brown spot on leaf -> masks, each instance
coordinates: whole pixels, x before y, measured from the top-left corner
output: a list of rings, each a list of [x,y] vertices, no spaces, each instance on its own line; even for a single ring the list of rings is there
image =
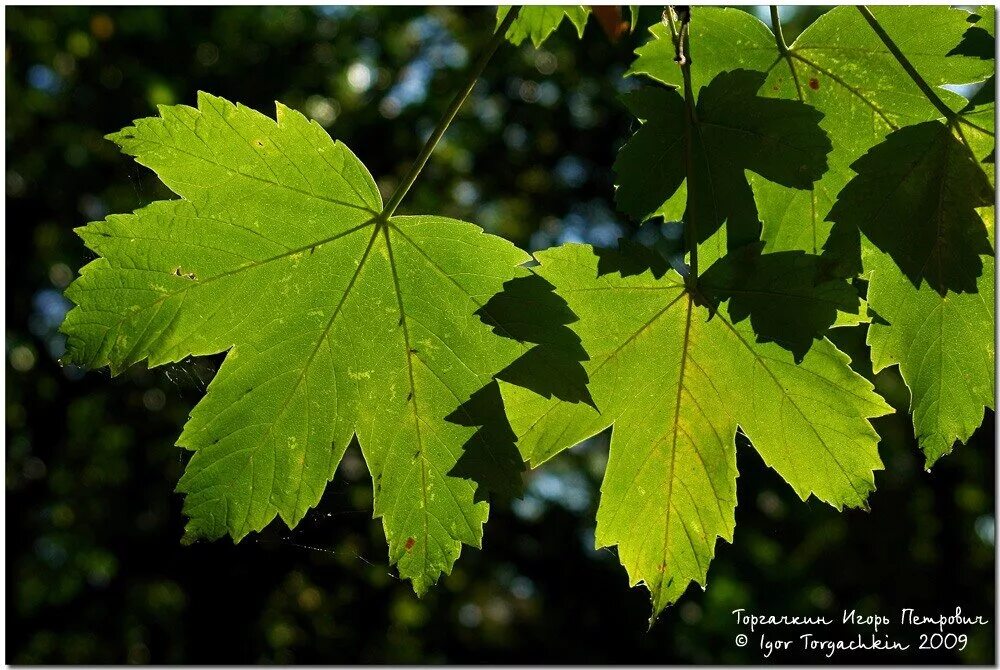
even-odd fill
[[[405,550],[408,552],[412,549],[416,542],[415,538],[411,537],[409,537],[406,542],[405,545]]]
[[[810,88],[814,90],[818,90],[820,86],[817,78],[810,78],[809,82],[808,83]]]

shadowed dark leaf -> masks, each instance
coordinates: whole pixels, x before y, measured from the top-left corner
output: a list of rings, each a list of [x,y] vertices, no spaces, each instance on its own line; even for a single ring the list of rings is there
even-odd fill
[[[993,204],[993,190],[986,175],[970,151],[944,123],[933,121],[902,128],[890,134],[884,142],[871,149],[851,166],[857,174],[840,193],[837,201],[827,218],[835,223],[833,237],[839,238],[837,252],[854,254],[849,244],[843,244],[851,235],[837,227],[858,228],[878,248],[888,254],[916,287],[924,280],[942,296],[947,292],[977,292],[976,279],[983,273],[980,255],[992,253],[986,227],[976,208]],[[829,242],[823,251],[835,251]]]
[[[577,335],[566,326],[578,319],[561,297],[554,293],[554,287],[537,275],[533,274],[506,282],[501,292],[493,296],[477,313],[481,320],[493,329],[494,333],[507,339],[538,344],[495,375],[497,378],[531,390],[547,398],[554,396],[568,402],[584,402],[592,405],[593,401],[587,388],[588,379],[581,362],[588,359]]]
[[[823,247],[821,256],[832,274],[843,277],[857,276],[863,274],[863,268],[861,254],[861,237],[859,228],[851,226],[834,225]]]
[[[620,237],[618,249],[602,248],[595,248],[594,252],[598,257],[598,275],[617,273],[624,277],[638,275],[649,270],[657,279],[662,277],[671,266],[669,258],[678,254],[671,249],[668,241],[664,238],[657,239],[651,247],[634,240]],[[683,263],[683,250],[679,250],[679,261]]]
[[[474,394],[454,412],[446,417],[447,421],[470,427],[478,426],[479,430],[464,444],[462,454],[448,475],[470,479],[477,483],[475,501],[487,500],[492,497],[494,501],[509,501],[522,496],[524,487],[522,475],[525,465],[516,446],[516,437],[509,425],[497,382],[492,381]]]
[[[757,92],[764,82],[765,74],[749,70],[736,70],[719,74],[699,92],[696,108],[697,118],[691,140],[692,175],[687,175],[684,102],[676,91],[650,87],[625,96],[625,105],[644,123],[621,151],[614,167],[618,185],[615,200],[622,211],[641,220],[653,215],[684,183],[687,190],[687,207],[684,218],[695,225],[699,242],[705,241],[726,222],[729,248],[738,248],[759,239],[761,226],[753,193],[744,172],[748,169],[778,184],[805,190],[826,171],[826,156],[831,149],[830,140],[818,124],[823,115],[812,107],[797,101],[758,97]]]
[[[951,56],[956,55],[976,57],[985,60],[994,59],[995,49],[995,38],[993,34],[995,18],[995,11],[993,7],[982,7],[979,13],[969,14],[968,22],[975,25],[966,30],[960,43],[946,55]]]
[[[476,314],[501,337],[535,345],[497,374],[495,378],[529,390],[544,397],[595,406],[587,386],[588,376],[582,362],[588,360],[579,338],[567,325],[578,319],[564,300],[553,292],[554,287],[538,275],[530,274],[507,282]],[[495,379],[479,390],[445,419],[450,422],[479,429],[463,446],[463,454],[448,475],[470,479],[477,483],[476,500],[496,499],[507,500],[519,497],[523,494],[522,472],[525,468],[508,421],[498,385]]]
[[[680,188],[685,179],[684,154],[684,101],[676,90],[653,86],[648,86],[626,94],[622,99],[626,107],[643,123],[620,151],[614,164],[617,188],[615,198],[619,210],[639,220],[647,218]]]
[[[761,255],[762,242],[730,253],[713,264],[699,280],[699,288],[709,300],[713,310],[724,300],[729,300],[729,315],[737,323],[749,316],[758,342],[773,342],[792,352],[797,362],[801,362],[815,339],[821,339],[836,320],[838,311],[859,314],[859,299],[855,289],[847,280],[828,276],[823,258],[798,251],[786,251]]]

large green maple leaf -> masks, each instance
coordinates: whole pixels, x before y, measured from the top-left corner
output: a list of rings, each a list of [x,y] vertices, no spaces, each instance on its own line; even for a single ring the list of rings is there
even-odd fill
[[[651,591],[654,616],[681,595],[692,580],[704,584],[717,536],[732,542],[736,499],[736,432],[742,429],[766,463],[775,469],[803,499],[812,494],[836,507],[863,506],[874,485],[873,470],[881,469],[876,433],[868,420],[892,411],[866,380],[851,370],[848,357],[824,339],[814,344],[799,364],[777,344],[757,342],[748,321],[736,322],[723,307],[713,316],[676,272],[600,273],[598,255],[590,246],[568,245],[535,254],[541,264],[533,270],[553,285],[580,319],[569,325],[578,334],[591,360],[584,362],[595,407],[544,396],[501,380],[500,385],[511,426],[523,456],[534,466],[613,425],[613,434],[597,518],[596,545],[615,545],[633,584],[643,582]]]
[[[177,444],[194,452],[177,489],[185,494],[186,538],[243,537],[279,517],[292,527],[317,503],[354,434],[374,479],[374,516],[382,518],[391,560],[420,594],[456,561],[463,543],[479,546],[489,507],[474,500],[475,483],[449,474],[475,430],[470,421],[444,419],[522,351],[521,345],[495,335],[474,315],[508,280],[525,274],[526,253],[468,223],[432,216],[385,216],[375,181],[353,153],[299,113],[278,104],[276,120],[208,94],[198,94],[198,107],[161,106],[159,117],[141,120],[109,138],[157,174],[181,199],[156,202],[130,215],[113,215],[77,230],[97,255],[66,292],[76,305],[65,320],[69,362],[90,367],[110,365],[114,374],[144,358],[151,367],[195,355],[229,352],[205,396],[194,409]]]

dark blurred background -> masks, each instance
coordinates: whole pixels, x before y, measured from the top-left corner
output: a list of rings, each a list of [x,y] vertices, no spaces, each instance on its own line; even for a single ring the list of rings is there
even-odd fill
[[[193,103],[200,88],[272,114],[274,99],[300,109],[354,149],[387,193],[396,184],[492,33],[493,8],[315,7],[164,8],[8,7],[6,11],[6,317],[7,663],[689,662],[757,662],[760,650],[736,647],[733,610],[838,617],[844,607],[898,616],[899,609],[982,614],[992,624],[971,629],[966,651],[837,655],[839,661],[994,663],[994,417],[991,411],[973,439],[925,473],[906,412],[907,392],[894,368],[877,376],[877,387],[901,412],[877,421],[886,471],[878,473],[870,511],[837,511],[814,500],[803,504],[746,444],[738,448],[739,500],[734,546],[720,541],[705,593],[695,586],[647,632],[648,592],[631,588],[613,550],[593,550],[594,517],[607,450],[606,436],[565,453],[529,475],[525,498],[492,508],[482,552],[466,547],[453,572],[420,601],[388,566],[380,522],[371,521],[371,484],[358,450],[352,446],[319,507],[292,532],[277,523],[237,546],[226,540],[182,548],[181,498],[172,491],[187,458],[172,443],[220,361],[208,358],[150,370],[139,364],[117,378],[57,365],[65,343],[56,330],[69,306],[61,293],[90,255],[72,228],[170,196],[153,175],[101,138],[164,104]],[[502,46],[402,209],[470,220],[533,251],[569,240],[607,245],[636,228],[614,212],[610,165],[634,124],[616,97],[627,85],[620,76],[662,8],[644,7],[637,32],[613,45],[592,19],[581,42],[567,23],[541,48]],[[834,338],[857,361],[867,360],[863,328],[836,330]],[[823,8],[782,8],[789,41]],[[822,661],[822,657],[787,654],[771,660]]]

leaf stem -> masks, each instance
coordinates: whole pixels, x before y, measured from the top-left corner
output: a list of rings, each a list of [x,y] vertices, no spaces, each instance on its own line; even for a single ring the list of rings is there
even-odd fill
[[[694,127],[697,122],[697,117],[690,71],[691,59],[689,52],[689,34],[690,8],[684,7],[676,11],[681,24],[676,43],[676,60],[681,69],[683,77],[685,107],[686,111],[684,128],[685,144],[685,162],[687,186],[687,203],[684,226],[685,245],[690,255],[690,273],[687,281],[692,288],[697,288],[698,269],[698,240],[696,228],[694,206],[695,198],[693,194],[695,187],[694,183],[693,138]]]
[[[671,34],[672,41],[676,51],[678,37],[676,28],[673,17],[672,10],[668,7],[662,14],[662,22],[669,27]]]
[[[777,48],[780,55],[789,59],[788,47],[784,39],[777,6],[771,4],[770,9],[770,15],[772,26]]]
[[[499,45],[504,41],[508,29],[520,12],[520,6],[515,5],[510,10],[501,23],[483,53],[473,67],[464,86],[456,95],[431,134],[426,141],[417,157],[400,184],[393,192],[379,218],[384,223],[392,216],[422,171],[434,150],[476,84]]]
[[[770,10],[771,22],[777,48],[780,56],[786,60],[799,100],[804,103],[804,98],[796,69],[793,60],[793,55],[785,42],[777,6],[771,5]]]
[[[895,43],[889,36],[871,11],[865,5],[858,5],[857,8],[881,40],[925,96],[949,121],[955,120],[957,114],[947,106],[933,89],[921,76]]]

